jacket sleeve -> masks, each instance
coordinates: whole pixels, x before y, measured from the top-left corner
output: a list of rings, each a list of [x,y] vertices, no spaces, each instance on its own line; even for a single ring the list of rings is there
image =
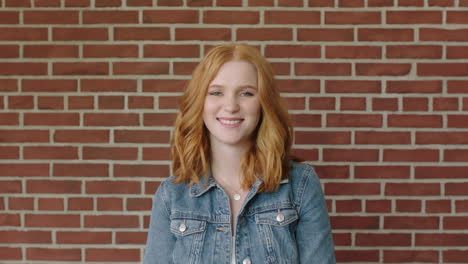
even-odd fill
[[[176,239],[170,230],[170,213],[167,207],[165,191],[165,185],[168,182],[163,182],[159,187],[154,197],[148,235],[143,264],[164,264],[173,263],[172,254]]]
[[[302,175],[298,188],[299,190],[297,199],[300,199],[299,215],[299,219],[296,231],[296,236],[300,260],[300,264],[307,264],[311,263],[318,264],[336,264],[334,250],[334,246],[329,218],[324,197],[318,177],[312,167],[307,166]]]

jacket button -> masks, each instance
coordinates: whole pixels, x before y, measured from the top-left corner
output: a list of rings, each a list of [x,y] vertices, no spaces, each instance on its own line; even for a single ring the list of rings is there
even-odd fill
[[[278,222],[283,222],[284,220],[285,219],[283,214],[278,210],[278,213],[276,219]]]
[[[179,226],[179,231],[182,232],[186,231],[186,226],[184,222],[180,224],[182,225]]]
[[[242,263],[245,264],[251,264],[251,262],[250,258],[245,258]]]

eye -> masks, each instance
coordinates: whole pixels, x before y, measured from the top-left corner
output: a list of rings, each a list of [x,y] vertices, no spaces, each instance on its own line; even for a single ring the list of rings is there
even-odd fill
[[[221,92],[217,91],[212,91],[208,93],[210,95],[217,96],[221,94]]]
[[[241,93],[242,96],[246,96],[251,97],[249,96],[254,96],[254,94],[250,92],[246,91],[245,91]]]

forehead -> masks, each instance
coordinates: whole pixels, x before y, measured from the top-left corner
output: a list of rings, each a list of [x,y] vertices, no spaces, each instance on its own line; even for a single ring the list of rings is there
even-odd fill
[[[217,84],[221,85],[228,84],[257,85],[257,72],[255,66],[249,62],[241,60],[231,60],[222,65],[213,80],[210,84]]]

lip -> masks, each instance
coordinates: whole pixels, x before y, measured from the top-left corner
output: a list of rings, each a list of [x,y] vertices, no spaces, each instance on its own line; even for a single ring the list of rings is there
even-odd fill
[[[220,120],[221,119],[222,120],[233,121],[240,120],[244,120],[241,118],[230,118],[220,117],[215,119]]]
[[[219,123],[224,127],[229,128],[235,128],[239,127],[244,119],[238,118],[216,118]],[[226,124],[220,121],[220,120],[233,121],[241,120],[239,121],[241,122],[234,124]]]

